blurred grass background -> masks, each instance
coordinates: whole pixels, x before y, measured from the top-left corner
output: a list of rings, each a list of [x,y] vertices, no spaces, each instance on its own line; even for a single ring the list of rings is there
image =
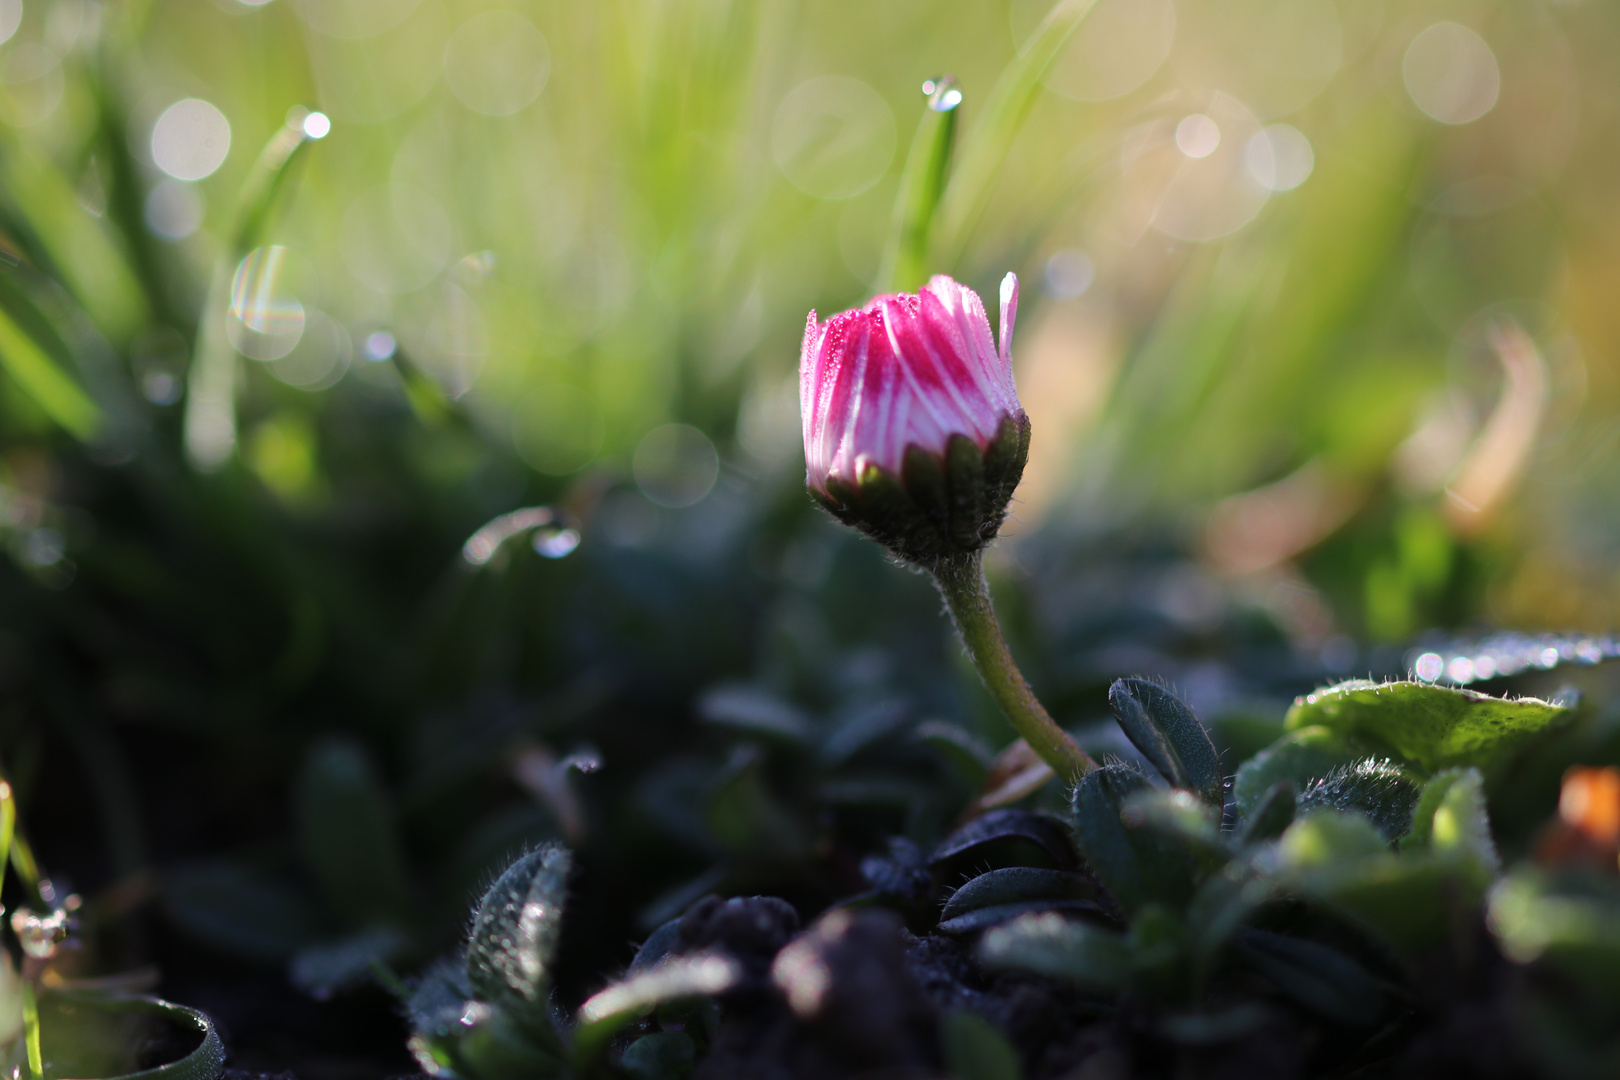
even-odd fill
[[[876,273],[897,175],[927,76],[951,71],[966,91],[965,120],[1045,10],[1036,0],[991,5],[501,4],[361,0],[121,4],[5,1],[4,159],[7,202],[32,224],[139,393],[105,411],[96,438],[125,453],[136,429],[182,408],[196,322],[219,317],[244,355],[234,436],[203,457],[230,454],[300,514],[342,513],[322,424],[334,398],[386,391],[393,372],[374,360],[382,330],[468,414],[480,444],[514,451],[555,492],[625,471],[648,432],[674,420],[699,429],[730,468],[757,478],[795,472],[793,366],[802,313],[861,303]],[[1518,625],[1610,626],[1617,594],[1607,511],[1615,423],[1614,322],[1604,298],[1616,217],[1606,181],[1617,78],[1604,62],[1615,21],[1598,3],[1366,4],[1104,0],[1055,62],[980,216],[952,237],[938,267],[983,288],[1010,267],[1028,283],[1019,372],[1039,434],[1018,518],[1025,529],[1077,498],[1197,519],[1225,497],[1289,477],[1270,538],[1216,531],[1216,563],[1272,566],[1370,514],[1393,547],[1361,557],[1335,611],[1351,630],[1394,640],[1449,612],[1427,603],[1409,548],[1444,545],[1438,534],[1489,535],[1490,589],[1475,614]],[[258,150],[297,105],[329,115],[332,133],[310,154],[245,299],[225,314],[200,310]],[[1502,392],[1488,329],[1504,316],[1524,327],[1540,352],[1534,438],[1507,471],[1529,478],[1511,498],[1462,525],[1443,495]],[[37,399],[14,365],[8,431],[89,425]],[[462,484],[480,460],[474,450],[421,463],[434,483]],[[80,355],[73,376],[97,400],[114,396]],[[97,141],[126,140],[131,163],[121,171]]]
[[[981,102],[1045,13],[1045,3],[453,2],[449,0],[0,0],[0,525],[9,562],[0,576],[0,751],[33,818],[58,822],[54,857],[127,908],[152,891],[145,866],[190,864],[164,882],[175,919],[214,944],[272,961],[379,919],[435,926],[407,962],[452,939],[469,889],[515,845],[580,829],[566,753],[607,760],[583,814],[594,830],[586,927],[620,935],[722,881],[707,866],[751,867],[733,886],[838,896],[829,879],[783,881],[782,864],[834,863],[812,838],[848,805],[884,805],[883,827],[924,836],[950,817],[942,791],[839,772],[907,718],[947,717],[990,745],[1006,735],[945,640],[930,590],[815,514],[803,492],[795,373],[804,317],[861,304],[871,293],[926,78],[957,76],[966,148]],[[993,175],[982,211],[948,205],[935,265],[987,294],[1010,268],[1024,281],[1015,366],[1035,431],[1031,462],[997,564],[1016,647],[1065,724],[1102,716],[1100,688],[1124,670],[1180,675],[1200,706],[1296,693],[1299,679],[1401,667],[1403,647],[1427,627],[1609,630],[1616,623],[1620,412],[1620,203],[1614,199],[1620,14],[1598,1],[1100,0],[1052,65],[1005,159],[960,162]],[[319,778],[387,804],[406,840],[354,839],[388,855],[369,900],[322,878]],[[1234,685],[1203,667],[1168,668],[1167,626],[1211,656],[1284,641],[1311,662]],[[809,764],[725,754],[715,725],[800,754],[812,719],[844,733]],[[555,506],[532,546],[461,548],[501,514]],[[263,146],[299,146],[271,214],[253,194]],[[772,791],[818,791],[819,819],[775,808]],[[1222,729],[1227,750],[1264,744],[1270,720]],[[711,687],[741,678],[797,704],[724,696]],[[287,880],[291,866],[327,891],[322,915]],[[229,848],[234,869],[190,865]]]

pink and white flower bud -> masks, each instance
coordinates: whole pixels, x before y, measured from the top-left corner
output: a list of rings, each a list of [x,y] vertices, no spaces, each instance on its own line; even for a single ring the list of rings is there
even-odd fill
[[[861,309],[844,312],[819,325],[813,310],[808,319],[801,358],[800,383],[808,489],[834,515],[874,537],[901,556],[924,565],[982,549],[997,533],[1028,456],[1029,423],[1016,395],[1011,364],[1011,339],[1018,297],[1017,277],[1008,273],[1001,286],[1000,345],[993,340],[984,307],[976,293],[945,276],[936,276],[917,294],[882,294]]]

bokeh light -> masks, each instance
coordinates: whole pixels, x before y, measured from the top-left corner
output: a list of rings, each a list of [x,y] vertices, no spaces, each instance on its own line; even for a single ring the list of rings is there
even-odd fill
[[[895,117],[886,100],[865,82],[846,76],[822,76],[803,83],[787,94],[776,112],[770,136],[775,162],[789,180],[806,193],[825,199],[847,199],[864,191],[880,180],[893,158],[897,140]]]
[[[1403,80],[1414,104],[1429,117],[1446,124],[1464,124],[1479,119],[1495,106],[1500,90],[1500,70],[1494,53],[1482,37],[1472,29],[1454,22],[1439,22],[1417,34],[1407,49],[1402,64]]]
[[[153,162],[165,173],[178,180],[197,181],[212,175],[225,161],[231,146],[231,129],[229,121],[217,107],[202,99],[188,98],[174,103],[160,115],[153,128],[150,145]]]
[[[498,10],[478,14],[460,24],[446,45],[443,62],[446,82],[453,95],[471,111],[493,116],[510,116],[532,103],[545,88],[551,62],[545,38],[531,21],[514,12]]]
[[[23,0],[0,0],[0,44],[7,42],[15,35],[22,22],[23,12]]]
[[[686,424],[669,424],[654,429],[641,440],[632,459],[633,471],[637,485],[648,499],[661,506],[672,508],[691,506],[703,500],[714,486],[718,475],[719,459],[714,445],[701,430]]]

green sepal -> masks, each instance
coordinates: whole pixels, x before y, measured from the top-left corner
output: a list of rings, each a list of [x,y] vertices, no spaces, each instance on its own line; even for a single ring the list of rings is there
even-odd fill
[[[811,487],[812,497],[839,521],[870,536],[904,560],[926,568],[982,550],[997,535],[1027,459],[1030,427],[1027,417],[1021,412],[1003,417],[995,437],[982,451],[966,434],[951,435],[942,454],[914,444],[906,448],[898,475],[875,464],[866,464],[854,481],[828,477],[822,490]]]

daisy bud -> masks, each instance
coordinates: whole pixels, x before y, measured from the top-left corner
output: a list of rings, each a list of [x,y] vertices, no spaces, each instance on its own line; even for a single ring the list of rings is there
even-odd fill
[[[981,550],[996,536],[1027,459],[1030,425],[1015,393],[1010,347],[1018,295],[1017,278],[1009,272],[1001,286],[1000,345],[994,341],[979,295],[944,275],[934,277],[918,294],[882,294],[861,309],[844,312],[819,325],[813,310],[808,319],[801,358],[800,383],[808,489],[836,518],[868,534],[902,558],[928,568]]]

